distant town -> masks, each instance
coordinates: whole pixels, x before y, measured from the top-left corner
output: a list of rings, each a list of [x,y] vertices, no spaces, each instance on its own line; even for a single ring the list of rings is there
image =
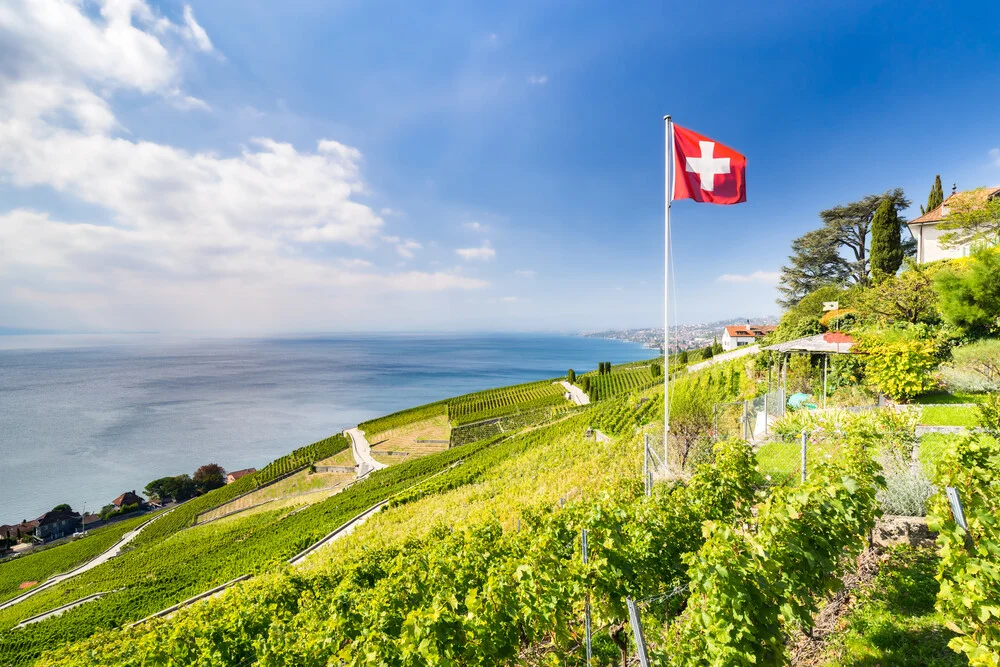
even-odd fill
[[[739,326],[766,327],[776,325],[780,319],[776,314],[762,317],[735,318],[706,323],[671,326],[670,352],[677,352],[702,348],[722,340],[726,326]],[[615,329],[582,333],[586,337],[600,338],[638,343],[648,348],[663,351],[663,328]]]

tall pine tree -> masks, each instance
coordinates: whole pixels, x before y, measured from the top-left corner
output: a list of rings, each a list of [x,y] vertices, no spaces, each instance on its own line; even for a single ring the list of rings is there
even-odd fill
[[[839,245],[835,235],[827,226],[804,234],[792,242],[793,254],[789,257],[790,263],[782,267],[781,278],[778,288],[783,297],[777,301],[784,308],[790,308],[796,305],[802,298],[823,286],[839,284],[847,280],[850,271],[847,262],[839,255]]]
[[[940,175],[937,175],[934,183],[930,191],[926,208],[921,205],[921,213],[923,214],[932,211],[943,203],[943,189]]]
[[[889,276],[894,276],[902,264],[904,255],[901,239],[901,226],[896,210],[895,201],[886,197],[878,207],[873,215],[871,224],[870,261],[872,279],[877,282]]]

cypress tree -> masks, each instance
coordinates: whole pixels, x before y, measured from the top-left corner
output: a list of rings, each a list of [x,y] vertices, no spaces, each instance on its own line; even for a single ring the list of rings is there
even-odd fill
[[[611,362],[605,362],[606,373],[609,374],[611,374]]]
[[[576,376],[575,372],[572,368],[568,370],[567,377],[568,381],[571,385],[575,383]]]
[[[921,207],[921,214],[932,211],[943,203],[943,189],[940,175],[937,175],[934,183],[930,191],[926,208]]]
[[[900,224],[894,203],[888,197],[880,204],[873,217],[871,228],[871,243],[870,254],[872,279],[881,280],[889,276],[894,276],[902,264],[904,253],[901,243],[901,235]]]
[[[683,350],[678,356],[678,362],[682,364],[684,364],[688,363],[688,354],[687,350]]]

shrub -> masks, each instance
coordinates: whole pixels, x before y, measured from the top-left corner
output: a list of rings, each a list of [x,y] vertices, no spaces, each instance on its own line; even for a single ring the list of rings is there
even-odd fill
[[[948,269],[943,270],[935,276],[934,287],[939,297],[939,305],[945,320],[949,323],[967,332],[974,333],[983,333],[998,327],[1000,318],[1000,252],[992,249],[984,249],[975,253],[971,262],[963,269],[956,270]]]
[[[934,342],[928,340],[900,338],[895,340],[872,336],[867,336],[862,338],[858,348],[869,355],[866,359],[865,368],[867,382],[874,388],[895,400],[906,400],[932,387],[931,371],[936,367]]]
[[[921,467],[897,451],[887,450],[879,458],[886,484],[885,488],[878,491],[877,498],[884,512],[888,514],[907,516],[922,516],[926,514],[927,502],[936,492],[936,488],[925,475]]]

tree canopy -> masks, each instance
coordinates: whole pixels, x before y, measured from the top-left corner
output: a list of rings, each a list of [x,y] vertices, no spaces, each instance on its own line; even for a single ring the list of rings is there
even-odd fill
[[[1000,274],[1000,251],[992,249],[982,249],[974,253],[972,261],[962,267],[945,269],[938,273],[934,281],[934,287],[939,297],[939,305],[945,320],[949,323],[971,334],[983,334],[1000,326],[1000,282],[997,278]]]
[[[941,236],[942,245],[948,246],[972,243],[996,244],[1000,239],[1000,196],[990,196],[992,189],[980,188],[953,196],[949,201],[948,215],[938,227],[947,232]]]
[[[225,471],[219,464],[211,463],[199,467],[192,478],[201,494],[213,489],[221,487],[225,484]]]
[[[895,205],[891,199],[885,198],[876,210],[871,223],[870,259],[871,265],[871,277],[876,282],[880,282],[891,276],[895,276],[903,262],[904,254],[901,242],[901,227]]]
[[[867,284],[869,275],[868,237],[875,213],[884,200],[889,200],[897,215],[897,224],[904,224],[903,219],[898,217],[899,212],[909,207],[911,203],[905,196],[901,187],[881,193],[868,195],[857,201],[827,209],[820,213],[824,226],[836,241],[839,247],[847,250],[852,259],[846,260],[846,267],[852,280],[861,285]],[[904,244],[904,253],[912,244],[912,239],[909,244]]]
[[[943,189],[940,175],[937,175],[929,194],[926,207],[921,206],[921,214],[922,214],[932,211],[943,203]]]

